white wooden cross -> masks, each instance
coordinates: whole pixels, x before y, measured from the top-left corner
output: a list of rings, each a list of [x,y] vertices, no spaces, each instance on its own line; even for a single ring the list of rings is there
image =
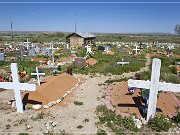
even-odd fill
[[[117,64],[126,65],[124,64],[129,64],[129,62],[124,62],[124,59],[122,57],[122,62],[117,62]]]
[[[138,45],[134,45],[136,48],[132,50],[136,50],[135,51],[136,56],[139,49],[140,50],[139,48],[138,50]]]
[[[150,89],[149,97],[149,101],[148,106],[147,116],[146,120],[148,121],[153,118],[154,118],[156,110],[157,98],[158,91],[167,91],[176,92],[180,92],[180,84],[165,83],[159,82],[160,75],[161,61],[160,59],[155,58],[153,59],[152,68],[151,77],[151,81],[137,80],[131,80],[133,79],[128,80],[128,86],[130,87],[143,88]]]
[[[24,42],[24,47],[25,45],[28,51],[29,48],[29,44],[32,43],[28,41],[28,37],[26,42]]]
[[[38,67],[36,67],[36,73],[31,73],[31,75],[36,75],[37,77],[37,82],[40,87],[40,76],[45,75],[45,73],[39,73],[38,71]]]
[[[89,54],[93,53],[91,49],[91,46],[88,45],[84,47],[87,48],[86,55]]]
[[[11,74],[12,78],[12,82],[0,82],[0,88],[7,89],[14,89],[15,97],[16,102],[17,112],[23,113],[24,112],[23,105],[21,97],[21,91],[19,90],[22,90],[35,91],[36,87],[36,85],[35,84],[21,83],[20,84],[19,79],[18,70],[17,63],[11,63],[11,68],[12,76]]]

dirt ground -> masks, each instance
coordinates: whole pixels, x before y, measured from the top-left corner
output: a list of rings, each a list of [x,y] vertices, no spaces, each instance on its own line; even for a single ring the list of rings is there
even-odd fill
[[[139,118],[144,116],[142,111],[141,106],[142,108],[145,104],[142,99],[140,94],[140,90],[138,89],[135,91],[133,95],[129,95],[127,82],[118,82],[120,83],[115,83],[112,87],[113,89],[111,93],[110,100],[112,104],[116,109],[119,113],[125,113],[137,116]],[[178,106],[174,100],[168,92],[161,92],[158,98],[157,107],[160,112],[158,113],[162,113],[166,116],[172,117],[172,116],[176,114],[176,110],[177,106]]]
[[[126,73],[120,76],[108,76],[98,75],[94,77],[87,75],[74,74],[73,76],[80,78],[81,84],[60,103],[53,107],[49,109],[41,110],[37,111],[30,108],[26,108],[25,112],[21,114],[16,112],[16,110],[11,108],[11,106],[6,103],[15,96],[12,90],[6,90],[0,93],[0,134],[17,134],[21,133],[26,132],[30,134],[42,134],[48,131],[56,133],[64,132],[72,134],[96,134],[98,128],[96,122],[99,122],[95,112],[98,105],[104,105],[106,99],[102,98],[107,94],[107,85],[102,85],[106,80],[110,79],[115,79],[125,77],[133,76],[136,72]],[[111,101],[117,109],[121,112],[130,113],[130,114],[134,112],[140,115],[140,113],[137,107],[134,108],[135,100],[137,104],[139,94],[137,90],[133,96],[127,95],[127,85],[126,81],[121,83],[116,83],[112,86],[113,90],[111,90],[112,96],[110,96]],[[47,101],[42,100],[38,102],[46,103],[52,99],[50,98],[58,97],[64,93],[66,90],[65,88],[62,93],[58,93],[63,87],[68,86],[68,90],[76,83],[76,79],[71,80],[71,79],[66,78],[66,81],[59,86],[58,86],[57,82],[60,82],[60,78],[56,77],[54,80],[50,77],[51,82],[49,82],[50,86],[46,83],[42,84],[42,90],[39,86],[38,91],[46,92]],[[161,93],[166,95],[160,95],[158,102],[158,107],[162,110],[164,114],[168,114],[174,113],[174,107],[175,103],[173,101],[169,96],[168,93]],[[149,67],[151,61],[150,56],[146,56],[147,59],[146,66],[142,68],[139,72],[146,70],[148,70],[148,65]],[[56,122],[55,126],[48,129],[46,125],[50,122]],[[32,96],[32,100],[37,100],[34,95],[29,95],[29,100]],[[74,101],[82,102],[82,105],[75,105]],[[132,104],[131,107],[121,107],[123,106],[127,106],[127,104]],[[54,91],[50,90],[54,88]],[[70,85],[73,81],[72,86]],[[133,101],[133,97],[135,97]]]

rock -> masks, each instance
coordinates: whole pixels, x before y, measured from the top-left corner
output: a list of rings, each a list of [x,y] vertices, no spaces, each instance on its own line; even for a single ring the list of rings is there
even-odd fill
[[[29,125],[27,125],[27,129],[30,129],[32,127]]]
[[[44,109],[48,109],[50,107],[48,105],[44,105],[43,107]]]
[[[15,108],[16,106],[16,101],[13,101],[12,104],[12,108]]]
[[[13,103],[10,101],[9,100],[7,104],[10,105]]]
[[[52,125],[54,128],[57,124],[57,122],[53,122]]]
[[[147,124],[148,122],[144,119],[146,118],[142,118],[142,116],[140,119],[143,125]]]
[[[52,101],[52,104],[55,105],[56,105],[56,101]]]
[[[56,102],[56,103],[60,103],[61,101],[61,99],[57,99]]]
[[[133,119],[134,122],[138,129],[140,129],[142,126],[142,122],[138,119]]]
[[[68,94],[72,93],[70,92],[72,91],[67,91]]]
[[[42,108],[42,105],[38,104],[34,105],[32,105],[32,108],[36,110],[38,110]]]
[[[52,101],[51,103],[50,101],[47,105],[48,107],[52,107],[53,105]]]
[[[47,130],[43,133],[48,134],[50,132]]]
[[[67,93],[66,93],[63,95],[64,99],[67,95]]]

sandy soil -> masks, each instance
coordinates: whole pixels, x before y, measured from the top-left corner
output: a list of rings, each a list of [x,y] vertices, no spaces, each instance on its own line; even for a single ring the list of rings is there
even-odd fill
[[[139,89],[135,91],[136,92],[132,95],[127,94],[129,93],[127,89],[128,89],[128,85],[127,82],[119,82],[121,83],[116,83],[113,85],[112,86],[113,89],[111,93],[111,97],[110,100],[113,106],[115,106],[117,112],[118,111],[120,113],[125,113],[133,115],[135,115],[139,118],[143,116],[142,110],[139,108],[144,105],[145,105],[143,101],[140,99],[142,99],[140,96],[140,91]],[[157,108],[161,110],[160,114],[161,113],[162,113],[166,116],[168,116],[170,117],[176,114],[176,107],[178,106],[174,100],[171,96],[170,93],[166,92],[161,92],[158,98]]]
[[[105,90],[103,85],[97,85],[105,82],[108,78],[103,76],[95,77],[86,76],[80,75],[74,75],[82,79],[82,84],[63,100],[59,105],[46,110],[36,111],[26,107],[26,111],[22,114],[16,113],[16,109],[12,110],[10,105],[7,105],[7,102],[13,97],[13,93],[11,90],[7,90],[0,93],[1,102],[0,111],[0,132],[6,133],[8,132],[16,134],[24,132],[28,132],[36,134],[42,134],[43,132],[47,132],[47,128],[45,124],[50,121],[57,122],[56,126],[51,129],[54,132],[60,132],[64,131],[67,133],[75,133],[80,134],[85,133],[92,134],[96,133],[98,129],[95,123],[99,120],[96,117],[95,111],[97,106],[103,103],[103,98],[100,100],[98,99],[105,95]],[[34,121],[33,118],[37,118],[38,114],[43,111],[44,115],[44,119],[38,119]],[[75,105],[73,101],[78,101],[83,102],[83,105]],[[79,125],[83,125],[81,129],[77,128]],[[26,129],[29,124],[31,127],[30,129]],[[88,122],[85,122],[85,119],[88,119]]]

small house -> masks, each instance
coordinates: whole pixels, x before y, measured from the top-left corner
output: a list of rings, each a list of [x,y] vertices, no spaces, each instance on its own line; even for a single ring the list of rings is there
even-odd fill
[[[84,46],[90,44],[95,45],[96,41],[95,42],[96,37],[92,34],[88,33],[74,32],[76,33],[73,33],[67,36],[66,39],[66,43],[70,45],[69,46],[71,49],[74,48],[82,47],[84,44]]]

